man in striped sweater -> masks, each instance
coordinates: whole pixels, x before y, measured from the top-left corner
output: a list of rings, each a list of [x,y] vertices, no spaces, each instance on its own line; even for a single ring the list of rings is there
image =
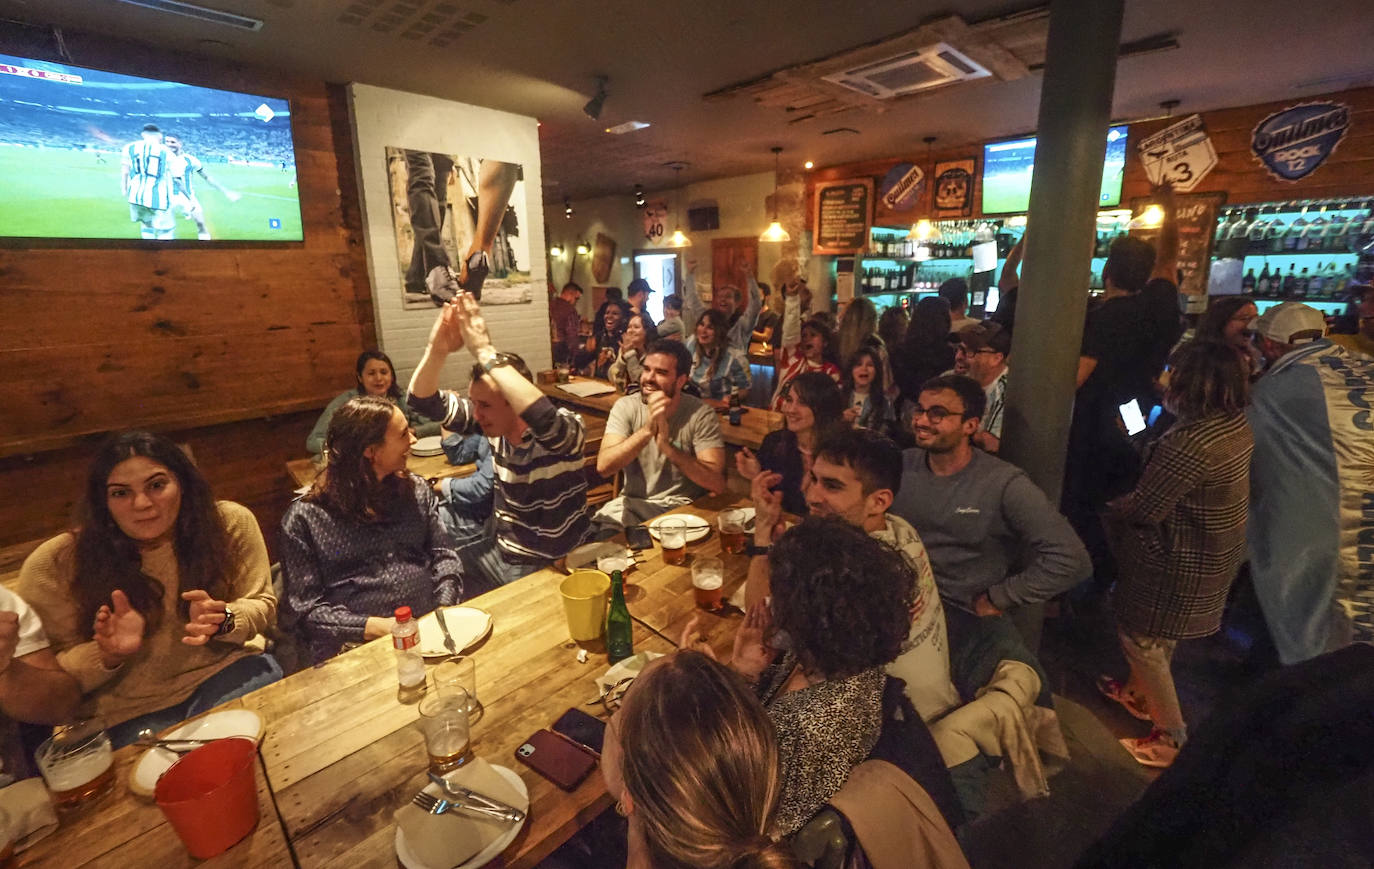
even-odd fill
[[[464,434],[479,431],[490,439],[496,474],[494,508],[484,538],[464,552],[465,590],[479,593],[541,569],[585,540],[589,527],[586,477],[583,469],[584,425],[577,413],[556,407],[536,386],[525,363],[516,355],[495,351],[477,300],[463,291],[453,301],[443,307],[431,331],[426,351],[412,377],[408,402],[412,408],[442,422],[445,429]],[[467,400],[437,387],[446,356],[466,346],[475,360]]]

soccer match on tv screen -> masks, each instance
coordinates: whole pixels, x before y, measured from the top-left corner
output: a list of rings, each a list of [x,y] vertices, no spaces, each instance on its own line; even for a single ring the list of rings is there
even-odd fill
[[[174,241],[299,241],[303,238],[288,101],[162,81],[0,54],[0,237]]]

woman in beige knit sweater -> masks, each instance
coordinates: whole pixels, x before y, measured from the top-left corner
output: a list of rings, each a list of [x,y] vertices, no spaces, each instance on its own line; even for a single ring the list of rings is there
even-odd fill
[[[39,613],[61,666],[81,683],[85,711],[104,718],[116,747],[132,742],[142,727],[160,730],[282,677],[276,661],[264,652],[263,634],[275,623],[276,607],[265,544],[253,515],[239,504],[215,501],[207,482],[181,449],[163,436],[133,431],[111,438],[96,455],[87,482],[80,527],[45,542],[23,563],[18,592]]]

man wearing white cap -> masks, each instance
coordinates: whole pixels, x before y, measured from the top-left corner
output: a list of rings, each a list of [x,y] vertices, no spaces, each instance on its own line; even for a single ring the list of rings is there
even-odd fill
[[[1255,386],[1247,415],[1254,435],[1248,539],[1252,579],[1281,661],[1291,665],[1356,641],[1374,641],[1374,507],[1374,359],[1340,348],[1324,337],[1325,322],[1321,312],[1298,302],[1285,302],[1271,308],[1251,323],[1257,346],[1269,364],[1266,374]]]

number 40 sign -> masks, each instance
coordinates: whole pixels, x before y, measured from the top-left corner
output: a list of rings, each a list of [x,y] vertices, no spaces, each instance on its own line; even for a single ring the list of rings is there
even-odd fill
[[[1138,146],[1140,156],[1150,182],[1153,186],[1169,185],[1178,192],[1190,192],[1217,164],[1217,154],[1199,115],[1195,114],[1142,140]]]

